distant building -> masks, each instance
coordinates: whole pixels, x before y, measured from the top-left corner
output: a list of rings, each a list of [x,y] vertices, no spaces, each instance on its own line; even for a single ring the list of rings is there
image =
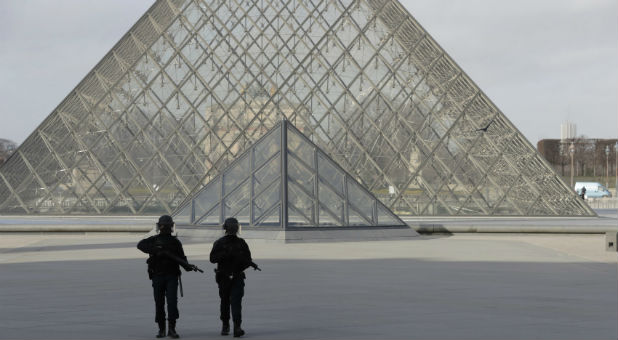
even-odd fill
[[[0,139],[0,165],[4,163],[12,154],[16,149],[18,145],[14,142],[6,139]]]
[[[561,141],[563,141],[576,138],[577,134],[576,128],[576,124],[573,123],[568,121],[566,121],[561,124],[561,131],[560,135],[561,137]]]

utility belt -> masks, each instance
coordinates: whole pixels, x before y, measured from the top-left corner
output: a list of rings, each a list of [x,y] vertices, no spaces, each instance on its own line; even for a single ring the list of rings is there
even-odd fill
[[[147,266],[147,271],[149,279],[151,279],[155,276],[166,275],[176,275],[180,276],[181,272],[177,266],[177,265],[169,265],[162,264],[156,260],[155,261],[154,257],[150,257],[146,260]]]
[[[214,269],[216,281],[218,283],[222,280],[232,280],[235,278],[245,279],[246,277],[244,272],[225,272],[221,271],[216,268]]]

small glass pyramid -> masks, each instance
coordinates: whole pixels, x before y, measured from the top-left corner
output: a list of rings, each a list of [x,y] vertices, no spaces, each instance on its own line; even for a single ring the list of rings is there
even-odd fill
[[[236,217],[243,225],[251,227],[375,227],[407,226],[403,222],[349,174],[289,122],[284,119],[274,127],[187,201],[173,214],[177,225],[220,226],[226,217]]]

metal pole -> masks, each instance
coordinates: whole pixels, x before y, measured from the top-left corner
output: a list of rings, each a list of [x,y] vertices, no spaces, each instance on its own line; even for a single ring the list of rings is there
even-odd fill
[[[288,223],[288,209],[287,186],[287,125],[288,123],[284,115],[282,119],[280,127],[281,131],[281,151],[280,149],[281,155],[281,221],[283,229],[287,229]]]
[[[606,157],[606,187],[609,191],[608,179],[609,175],[609,170],[608,166],[609,162],[608,163],[609,157],[609,152],[610,154],[609,145],[606,145],[605,151]]]
[[[573,178],[573,174],[574,154],[575,150],[573,142],[571,142],[569,149],[569,151],[571,158],[570,178],[570,182],[571,188],[572,190],[574,187]]]
[[[607,153],[606,158],[606,188],[609,188],[608,181],[608,176],[609,172],[608,163],[609,153]]]
[[[614,146],[615,154],[616,155],[615,160],[616,164],[615,165],[615,197],[618,198],[618,141],[617,141]]]

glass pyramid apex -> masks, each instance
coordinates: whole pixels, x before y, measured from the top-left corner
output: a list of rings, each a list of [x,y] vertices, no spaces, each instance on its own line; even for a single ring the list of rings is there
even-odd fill
[[[595,216],[594,212],[567,186],[502,112],[498,109],[397,0],[242,0],[158,0],[17,149],[0,169],[0,214],[151,214],[172,213],[189,196],[217,175],[284,116],[388,208],[400,215],[551,216]],[[303,183],[297,183],[290,192],[294,199],[304,201]],[[293,217],[301,220],[307,213],[299,202]],[[305,172],[301,162],[293,171]],[[326,209],[316,214],[328,216]]]
[[[408,227],[401,220],[360,184],[289,122],[284,120],[274,127],[187,201],[173,215],[177,225],[212,226],[220,226],[227,217],[236,217],[244,226],[285,228],[296,227]]]

